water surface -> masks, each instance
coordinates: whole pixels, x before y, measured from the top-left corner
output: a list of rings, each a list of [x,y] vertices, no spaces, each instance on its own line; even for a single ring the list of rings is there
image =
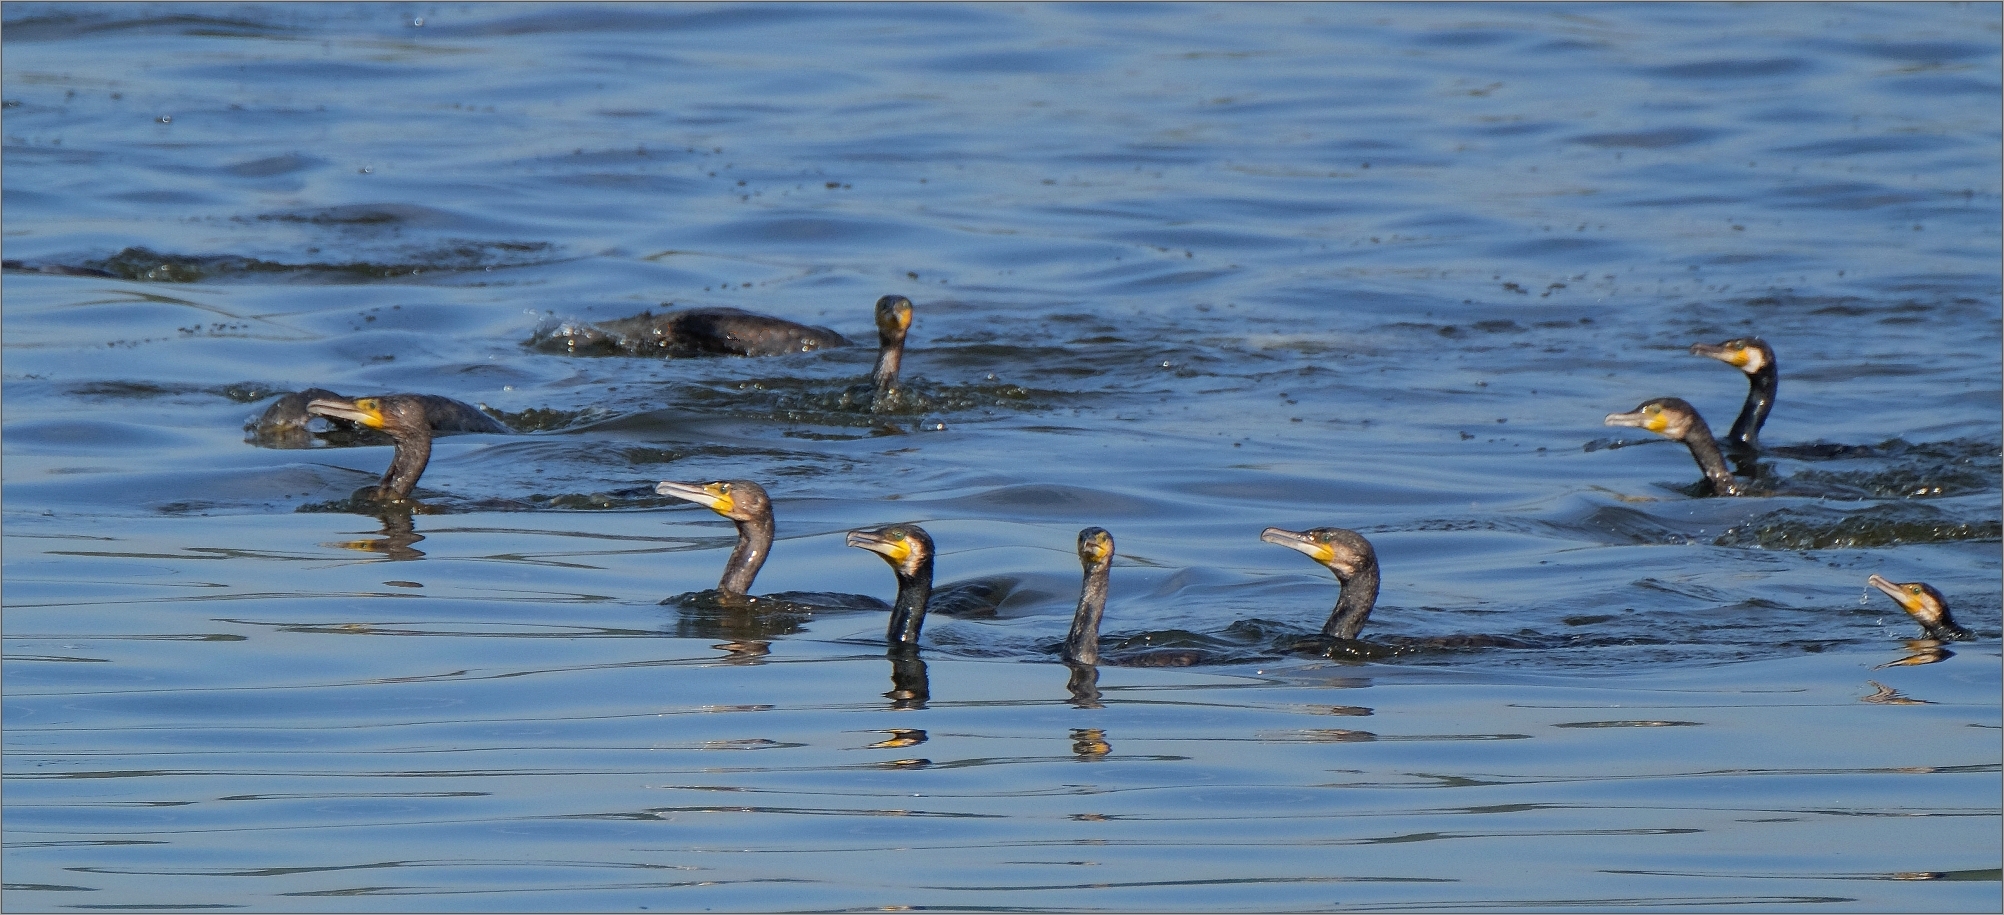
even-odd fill
[[[244,907],[259,910],[846,909],[888,907],[1138,910],[1691,908],[1995,911],[1999,902],[2000,156],[1998,8],[1948,5],[7,6],[5,13],[5,905],[15,909]],[[884,563],[842,543],[847,529],[919,520],[939,543],[942,581],[1004,575],[1017,589],[993,616],[931,620],[917,664],[884,656],[881,613],[747,620],[658,603],[715,585],[733,530],[707,510],[652,494],[655,480],[757,479],[774,495],[781,536],[755,590],[893,594]],[[873,415],[842,400],[872,364],[869,345],[766,359],[578,358],[529,345],[552,328],[689,305],[751,308],[871,340],[870,304],[892,292],[915,302],[907,407]],[[518,432],[441,438],[411,516],[371,514],[348,497],[383,472],[389,447],[331,437],[297,449],[246,440],[242,425],[279,394],[313,386],[354,394],[421,390],[484,405]],[[1685,449],[1600,420],[1655,396],[1682,396],[1724,430],[1747,383],[1687,347],[1754,333],[1775,345],[1782,380],[1756,496],[1707,499]],[[1258,538],[1265,526],[1356,528],[1375,542],[1386,581],[1366,635],[1392,646],[1479,635],[1519,644],[1317,659],[1281,649],[1320,625],[1337,593],[1329,572]],[[1216,662],[1170,671],[1104,665],[1093,696],[1054,657],[1078,590],[1075,532],[1096,524],[1117,537],[1107,644],[1204,646]],[[1864,577],[1931,581],[1979,637],[1941,652]]]

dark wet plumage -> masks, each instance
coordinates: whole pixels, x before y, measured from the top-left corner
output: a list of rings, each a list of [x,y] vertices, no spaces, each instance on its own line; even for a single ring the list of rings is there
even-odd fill
[[[1338,598],[1320,633],[1324,638],[1350,640],[1357,639],[1375,604],[1380,584],[1378,564],[1373,547],[1364,537],[1351,530],[1336,528],[1319,528],[1297,532],[1269,526],[1261,535],[1262,541],[1278,544],[1303,553],[1333,572],[1341,585]]]
[[[1723,455],[1707,424],[1690,404],[1678,398],[1658,398],[1640,404],[1633,412],[1606,415],[1605,425],[1641,428],[1684,443],[1709,482],[1715,495],[1734,496],[1742,494],[1742,488],[1727,468]]]
[[[651,312],[581,328],[565,339],[564,349],[574,352],[608,350],[625,355],[677,357],[702,355],[763,356],[805,352],[851,345],[850,341],[834,330],[732,308],[713,307],[684,309],[656,315]]]
[[[1699,343],[1690,347],[1690,353],[1716,359],[1738,368],[1749,377],[1749,392],[1740,412],[1723,443],[1728,450],[1750,457],[1759,450],[1758,434],[1773,407],[1778,386],[1778,367],[1773,349],[1757,336],[1727,340],[1715,345]]]
[[[246,424],[247,437],[256,443],[274,447],[302,447],[310,443],[311,435],[306,426],[316,415],[328,420],[336,427],[350,431],[374,427],[343,416],[309,411],[309,405],[313,400],[347,401],[351,399],[326,389],[309,388],[302,391],[281,396],[260,415]],[[471,404],[436,395],[422,394],[397,394],[393,395],[373,395],[362,400],[380,400],[386,397],[414,399],[420,405],[427,425],[434,434],[465,433],[508,434],[513,430]]]
[[[1004,577],[977,578],[958,582],[935,591],[933,584],[934,544],[929,534],[916,524],[908,523],[848,532],[846,544],[879,554],[892,568],[899,584],[888,628],[887,642],[894,647],[916,645],[928,612],[957,616],[977,616],[991,613],[1009,596],[1018,581]]]
[[[1083,569],[1081,592],[1073,622],[1063,648],[1063,657],[1068,662],[1086,665],[1098,664],[1099,659],[1098,638],[1108,592],[1109,572],[1114,550],[1114,542],[1109,532],[1097,527],[1090,527],[1079,532],[1077,550]]]
[[[1933,586],[1920,582],[1894,583],[1874,573],[1866,582],[1891,598],[1922,627],[1927,638],[1943,641],[1965,640],[1974,637],[1971,631],[1957,623],[1952,617],[1945,597]]]
[[[415,395],[386,395],[350,400],[338,397],[313,399],[306,405],[309,413],[350,422],[386,433],[392,438],[395,448],[391,463],[380,483],[368,497],[377,501],[390,502],[407,500],[428,464],[433,436],[428,410],[422,397]]]
[[[774,519],[767,492],[757,483],[745,479],[697,483],[659,482],[656,487],[657,493],[687,500],[704,506],[735,523],[738,533],[737,543],[727,562],[717,589],[720,594],[741,597],[747,595],[758,572],[769,554],[775,533]]]

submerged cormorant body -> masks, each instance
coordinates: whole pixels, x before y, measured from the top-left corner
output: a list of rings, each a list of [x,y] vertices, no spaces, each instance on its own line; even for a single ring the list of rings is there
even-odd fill
[[[1972,638],[1973,634],[1954,620],[1944,596],[1932,586],[1921,582],[1894,583],[1874,573],[1868,578],[1867,583],[1893,599],[1922,626],[1926,637],[1941,641],[1952,641]]]
[[[1716,345],[1699,343],[1690,347],[1690,353],[1717,359],[1739,369],[1749,377],[1749,392],[1741,410],[1723,443],[1729,450],[1750,455],[1759,450],[1758,434],[1773,407],[1778,386],[1778,369],[1773,349],[1757,336],[1727,340]]]
[[[589,335],[574,338],[570,346],[575,350],[580,342],[601,347],[610,346],[633,355],[650,356],[728,355],[733,356],[764,356],[806,352],[852,345],[849,340],[834,330],[727,307],[681,309],[657,315],[649,312],[595,326],[604,339]]]
[[[1603,422],[1607,425],[1641,428],[1684,443],[1709,482],[1715,495],[1736,496],[1742,493],[1741,487],[1727,467],[1718,445],[1705,421],[1690,404],[1678,398],[1659,398],[1642,403],[1633,412],[1608,414]]]
[[[316,400],[354,402],[340,394],[316,387],[281,396],[245,427],[257,441],[282,445],[307,443],[307,423],[317,415],[326,418],[339,428],[351,431],[362,428],[376,428],[341,415],[310,412],[309,405]],[[476,407],[450,398],[426,394],[398,394],[361,398],[378,400],[390,396],[415,399],[423,411],[426,424],[433,433],[467,433],[510,434],[512,430]]]

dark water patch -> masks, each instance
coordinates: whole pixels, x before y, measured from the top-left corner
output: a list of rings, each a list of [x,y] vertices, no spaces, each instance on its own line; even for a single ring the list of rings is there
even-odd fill
[[[141,381],[108,381],[85,383],[72,387],[69,392],[72,396],[105,400],[136,400],[169,397],[207,390],[201,386],[184,384],[165,385]]]
[[[1960,141],[1941,136],[1905,134],[1886,136],[1837,138],[1775,149],[1770,152],[1817,157],[1838,157],[1882,153],[1917,153],[1960,145]]]
[[[255,178],[274,177],[308,170],[326,165],[324,160],[297,153],[288,153],[283,155],[245,161],[224,167],[223,171],[236,177]]]
[[[240,221],[289,223],[347,228],[441,228],[463,224],[463,216],[420,205],[389,203],[343,205],[287,212],[265,213],[250,217],[235,217]]]
[[[1641,73],[1670,79],[1696,81],[1721,81],[1755,79],[1768,77],[1791,76],[1813,68],[1811,61],[1796,56],[1748,60],[1732,59],[1718,59],[1681,64],[1643,68]]]
[[[1522,37],[1519,33],[1494,29],[1462,28],[1426,32],[1416,37],[1413,43],[1418,45],[1457,48],[1476,48],[1502,44],[1518,40]]]
[[[760,379],[687,386],[679,392],[680,404],[692,410],[786,424],[868,428],[890,424],[896,428],[917,430],[910,422],[954,418],[965,421],[1007,410],[1011,414],[1042,411],[1065,402],[1070,396],[1063,392],[1029,389],[1009,383],[965,384],[942,384],[920,377],[901,379],[896,396],[887,404],[878,404],[869,384],[802,378],[769,377]]]
[[[1569,138],[1566,142],[1601,148],[1634,149],[1669,149],[1708,142],[1723,134],[1720,130],[1692,127],[1666,127],[1637,132],[1586,134]]]
[[[1910,443],[1900,438],[1891,438],[1876,444],[1853,445],[1820,440],[1808,443],[1766,447],[1763,453],[1794,460],[1814,462],[1839,460],[1878,459],[1988,468],[1995,474],[2004,468],[2004,445],[1983,439],[1963,438],[1940,442]]]
[[[118,275],[107,270],[91,267],[56,264],[34,264],[20,260],[10,260],[0,261],[0,269],[49,275],[94,278],[118,278]]]
[[[229,279],[270,278],[336,283],[418,277],[433,273],[454,273],[551,263],[555,258],[554,246],[544,242],[476,242],[405,253],[412,259],[390,262],[317,262],[289,263],[235,255],[196,255],[166,254],[139,247],[128,248],[102,260],[86,260],[80,269],[101,271],[123,279],[148,282],[197,283]]]
[[[120,34],[238,38],[286,38],[296,30],[273,23],[251,19],[197,14],[157,15],[154,10],[134,8],[116,12],[103,8],[88,8],[80,11],[33,15],[5,21],[8,42],[61,41],[87,37]],[[139,18],[128,18],[122,13],[142,12]]]
[[[489,413],[513,430],[524,433],[564,431],[583,427],[606,420],[614,414],[611,410],[599,407],[587,407],[579,409],[565,409],[538,407],[532,407],[519,411],[488,409]]]
[[[1673,527],[1642,511],[1624,506],[1600,506],[1575,524],[1580,532],[1607,543],[1638,545],[1684,545],[1696,542],[1695,533]]]
[[[1812,185],[1786,185],[1769,190],[1771,205],[1780,208],[1810,208],[1849,211],[1868,210],[1884,207],[1914,205],[1930,199],[1928,194],[1910,191],[1896,191],[1883,185],[1863,182],[1843,182]]]
[[[190,437],[161,427],[116,421],[88,419],[11,421],[5,431],[8,450],[32,454],[120,454],[142,449],[168,450],[184,447],[192,441]]]
[[[1848,512],[1816,505],[1779,509],[1731,527],[1714,540],[1715,545],[1780,550],[1853,549],[1915,544],[1999,540],[2002,525],[1998,519],[1958,517],[1934,505],[1919,503],[1883,504]]]

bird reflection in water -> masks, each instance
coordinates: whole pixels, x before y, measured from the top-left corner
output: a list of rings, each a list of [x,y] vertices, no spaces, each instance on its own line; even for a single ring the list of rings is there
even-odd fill
[[[1067,687],[1071,697],[1071,704],[1080,709],[1104,708],[1097,685],[1099,673],[1095,665],[1069,661],[1065,664],[1070,671]]]
[[[328,545],[357,551],[383,554],[389,560],[411,560],[423,558],[426,554],[422,551],[412,548],[412,544],[425,539],[423,535],[415,532],[412,514],[409,510],[396,510],[392,506],[377,514],[383,525],[383,537],[376,539],[365,539],[333,543]]]
[[[898,646],[887,653],[891,666],[892,689],[882,695],[891,700],[892,710],[909,710],[924,709],[929,698],[929,680],[926,666],[915,650]]]
[[[1894,705],[1931,705],[1933,702],[1911,698],[1900,692],[1876,681],[1868,680],[1869,684],[1875,688],[1875,692],[1870,695],[1861,697],[1860,701],[1871,704]]]
[[[886,732],[889,736],[885,739],[868,745],[869,749],[900,749],[918,745],[926,742],[929,738],[927,732],[922,729],[892,729]]]
[[[678,638],[709,639],[726,643],[719,646],[728,651],[731,645],[759,646],[758,655],[763,656],[771,639],[801,632],[813,616],[811,609],[781,601],[730,595],[715,591],[706,591],[669,599],[678,603],[680,611],[674,618],[674,633]]]
[[[1072,752],[1082,760],[1098,760],[1110,754],[1111,748],[1102,729],[1096,728],[1071,729]]]
[[[1928,638],[1904,640],[1904,648],[1909,654],[1898,659],[1874,666],[1874,670],[1900,666],[1913,666],[1938,663],[1954,656],[1954,652],[1939,640]]]

